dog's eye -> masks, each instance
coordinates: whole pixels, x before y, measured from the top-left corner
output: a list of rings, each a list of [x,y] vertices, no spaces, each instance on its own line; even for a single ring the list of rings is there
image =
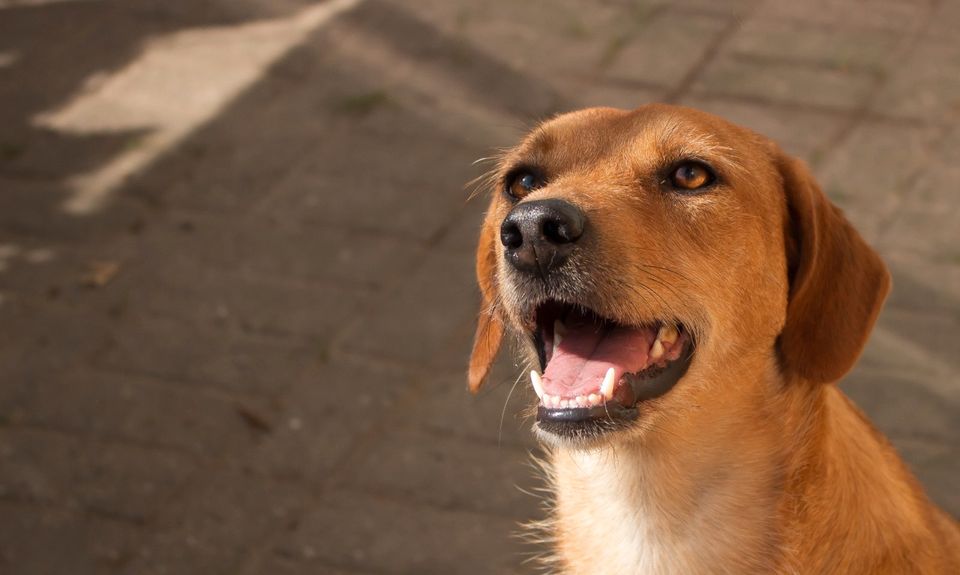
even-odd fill
[[[519,199],[525,196],[535,189],[542,187],[544,183],[542,178],[533,172],[521,171],[509,178],[506,188],[507,194],[515,199]]]
[[[670,176],[670,182],[674,188],[690,191],[699,189],[714,183],[715,176],[711,169],[703,163],[694,161],[687,161],[676,167]]]

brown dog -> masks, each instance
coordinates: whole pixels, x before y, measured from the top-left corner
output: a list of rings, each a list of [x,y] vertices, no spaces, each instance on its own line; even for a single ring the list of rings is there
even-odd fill
[[[574,574],[695,573],[960,573],[960,533],[955,522],[931,504],[893,449],[834,384],[856,362],[890,286],[885,265],[822,193],[804,165],[761,136],[710,115],[684,108],[653,104],[634,111],[591,109],[560,116],[540,126],[503,157],[493,179],[495,190],[479,242],[477,270],[483,301],[469,372],[470,389],[479,389],[506,333],[515,333],[533,367],[531,382],[538,396],[537,434],[550,448],[549,474],[556,497],[551,529],[557,572]]]

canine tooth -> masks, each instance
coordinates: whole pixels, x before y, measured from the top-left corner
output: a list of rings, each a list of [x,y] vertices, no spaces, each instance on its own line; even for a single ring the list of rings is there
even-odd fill
[[[650,352],[650,358],[655,361],[660,359],[664,353],[664,348],[662,343],[658,338],[652,346]]]
[[[566,327],[558,320],[554,320],[553,343],[553,353],[555,354],[566,332]]]
[[[615,375],[615,371],[613,367],[610,367],[606,373],[600,387],[600,395],[608,400],[612,398],[614,389],[616,382],[614,379]]]
[[[555,337],[559,335],[561,340],[566,333],[566,328],[564,324],[558,319],[554,321],[554,333]]]
[[[534,370],[530,370],[530,376],[532,385],[536,393],[542,402],[544,401],[545,395],[542,384],[542,380],[540,374]]]
[[[679,333],[676,327],[671,324],[660,326],[657,337],[657,340],[662,341],[664,345],[671,345],[676,342],[679,337]]]
[[[587,399],[590,405],[599,405],[601,399],[600,395],[593,393],[588,395]]]

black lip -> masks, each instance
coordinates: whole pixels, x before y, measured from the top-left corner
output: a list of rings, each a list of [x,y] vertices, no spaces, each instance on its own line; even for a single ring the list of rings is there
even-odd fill
[[[631,407],[623,406],[616,398],[600,406],[550,409],[543,406],[538,406],[537,417],[538,426],[542,430],[562,437],[588,437],[619,428],[636,419],[638,415],[637,405],[641,402],[661,397],[671,390],[685,374],[692,360],[694,347],[692,342],[688,342],[681,357],[662,368],[649,369],[637,374],[629,374],[625,376],[634,400]]]

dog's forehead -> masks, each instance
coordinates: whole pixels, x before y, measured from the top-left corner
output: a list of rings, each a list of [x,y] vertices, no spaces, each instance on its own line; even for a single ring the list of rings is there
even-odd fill
[[[609,108],[592,108],[562,115],[545,122],[532,131],[518,148],[521,155],[539,158],[575,157],[595,160],[608,155],[636,157],[677,153],[698,156],[735,151],[734,144],[743,141],[743,130],[718,117],[692,109],[668,105],[658,104],[645,106],[631,111]]]

